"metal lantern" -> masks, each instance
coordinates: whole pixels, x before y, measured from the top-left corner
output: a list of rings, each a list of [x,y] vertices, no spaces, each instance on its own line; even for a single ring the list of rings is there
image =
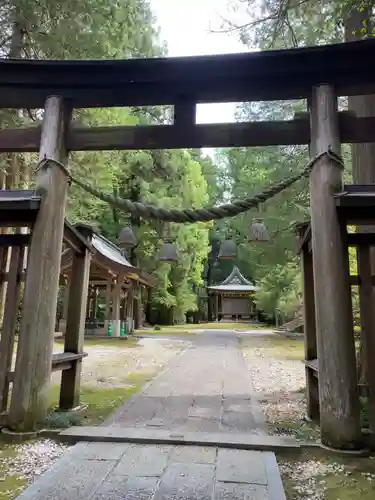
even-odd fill
[[[128,226],[124,226],[119,235],[118,240],[118,245],[123,248],[130,248],[135,246],[137,242],[132,228],[130,225],[126,225]]]
[[[219,250],[218,259],[221,260],[231,260],[235,259],[237,255],[237,251],[235,242],[230,238],[226,238],[222,243]]]
[[[270,236],[267,228],[263,220],[264,219],[254,219],[252,223],[250,232],[250,236],[249,240],[252,242],[266,242],[270,241]]]
[[[178,262],[180,258],[178,252],[176,245],[174,244],[172,239],[167,237],[164,241],[159,253],[158,258],[159,262]]]

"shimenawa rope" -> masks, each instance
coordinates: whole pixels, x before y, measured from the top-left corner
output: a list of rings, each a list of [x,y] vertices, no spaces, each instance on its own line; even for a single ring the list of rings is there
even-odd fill
[[[54,164],[63,170],[71,182],[75,184],[87,192],[105,202],[117,208],[130,213],[134,216],[141,217],[147,219],[154,219],[167,222],[184,223],[206,222],[235,216],[257,207],[262,204],[310,173],[316,163],[321,159],[326,156],[342,168],[344,167],[341,157],[335,153],[329,148],[328,150],[319,154],[308,163],[301,172],[291,176],[268,187],[259,193],[241,200],[215,207],[211,207],[198,209],[166,209],[147,204],[120,198],[103,192],[99,189],[88,184],[76,177],[60,162],[52,158],[43,158],[39,163],[37,170],[46,169],[50,164]]]

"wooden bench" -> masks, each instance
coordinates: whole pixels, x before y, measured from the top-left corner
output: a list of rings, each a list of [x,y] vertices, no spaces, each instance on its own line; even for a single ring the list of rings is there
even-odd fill
[[[318,363],[318,359],[311,359],[309,360],[302,360],[302,362],[306,368],[307,398],[308,398],[308,415],[310,419],[314,420],[318,420],[319,416],[318,409],[319,411],[319,393],[318,382],[319,374]],[[362,397],[368,397],[369,393],[368,384],[358,384],[359,395]]]
[[[310,368],[314,373],[314,376],[318,377],[318,360],[316,359],[312,359],[310,360],[302,360],[306,367]]]
[[[75,361],[80,360],[89,355],[85,353],[76,353],[64,352],[62,353],[57,353],[53,354],[52,359],[52,372],[59,371],[68,370],[72,368]],[[13,382],[14,378],[14,371],[8,373],[8,383]]]
[[[84,358],[89,355],[86,353],[77,353],[64,352],[62,353],[57,353],[53,354],[52,359],[52,372],[57,371],[69,370],[73,366],[73,362]]]
[[[319,398],[318,375],[318,359],[314,358],[315,359],[303,360],[301,361],[305,366],[306,370],[307,408],[307,416],[310,420],[314,421],[319,422],[320,417],[319,404]]]

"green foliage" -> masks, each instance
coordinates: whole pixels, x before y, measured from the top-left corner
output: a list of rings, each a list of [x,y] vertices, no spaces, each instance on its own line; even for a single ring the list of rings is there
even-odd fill
[[[138,246],[129,256],[139,267],[153,276],[156,284],[152,297],[153,316],[157,324],[183,322],[186,312],[197,310],[196,286],[222,281],[230,272],[234,263],[218,263],[216,259],[221,242],[229,233],[237,240],[238,258],[236,263],[244,274],[259,286],[257,305],[271,317],[277,310],[286,320],[298,310],[301,298],[300,279],[293,224],[309,217],[308,183],[302,180],[294,186],[266,203],[259,214],[251,213],[213,224],[178,225],[172,224],[168,227],[151,221],[135,221]],[[308,157],[307,147],[268,147],[264,148],[235,148],[217,151],[213,159],[199,151],[122,151],[73,153],[70,157],[70,167],[74,173],[103,190],[125,198],[138,199],[159,206],[178,208],[188,208],[220,203],[254,194],[270,184],[294,173],[305,165]],[[97,59],[156,56],[167,53],[165,47],[160,46],[149,0],[67,0],[61,3],[54,0],[39,0],[35,2],[21,0],[17,2],[0,2],[0,51],[13,57],[77,59]],[[358,2],[282,2],[278,0],[262,0],[260,5],[253,0],[231,0],[235,15],[248,21],[237,31],[243,42],[263,49],[271,46],[276,48],[341,41],[345,33],[343,21],[353,9],[358,9]],[[114,241],[128,216],[72,186],[69,194],[68,217],[74,222],[87,222],[98,228],[105,236]],[[166,122],[170,119],[170,109],[153,107],[141,109],[99,109],[74,111],[75,122],[88,125],[136,125]],[[246,121],[291,119],[296,111],[305,111],[306,102],[252,103],[242,104],[237,111],[237,120]],[[248,241],[251,222],[255,215],[263,216],[272,237],[270,244],[256,245]],[[156,256],[166,232],[174,238],[181,258],[177,264],[160,264]],[[40,118],[40,114],[2,110],[0,116],[0,126],[23,125]],[[37,159],[32,155],[19,156],[22,185],[29,182],[28,162]],[[9,158],[3,158],[0,166],[9,170]],[[368,31],[369,25],[362,23],[360,29]],[[345,174],[345,181],[350,180],[349,169]],[[362,2],[360,8],[367,8],[367,4]],[[347,147],[343,155],[350,154]]]
[[[165,47],[160,45],[149,0],[67,0],[61,3],[54,0],[40,0],[31,3],[25,0],[14,2],[0,2],[0,18],[2,25],[0,32],[0,49],[4,55],[41,59],[101,59],[143,57],[151,57],[165,54]],[[125,198],[136,198],[156,205],[176,208],[200,206],[209,202],[210,195],[201,167],[212,170],[212,164],[199,152],[175,151],[171,152],[149,151],[76,152],[70,155],[70,168],[78,176],[106,191]],[[160,264],[155,258],[166,229],[161,225],[146,221],[135,221],[138,225],[136,231],[139,244],[131,256],[142,269],[152,275],[156,283],[152,299],[154,310],[166,312],[164,319],[169,322],[183,318],[185,313],[196,308],[196,298],[192,285],[201,285],[203,267],[208,251],[208,237],[209,225],[174,226],[170,227],[170,234],[175,237],[181,259],[176,265]],[[115,240],[122,226],[128,220],[126,215],[72,186],[69,195],[67,216],[73,222],[85,222],[91,224],[109,238]],[[121,108],[74,110],[74,120],[81,125],[95,126],[106,125],[125,125],[132,126],[169,121],[170,109],[152,108],[126,109]],[[4,110],[0,116],[1,125],[25,124],[31,120],[40,120],[41,113],[27,114]],[[37,161],[36,155],[29,155],[28,160]],[[3,167],[8,170],[8,159]]]
[[[344,19],[352,9],[361,7],[367,2],[349,0],[337,2],[322,2],[317,0],[285,2],[281,0],[263,0],[259,3],[254,0],[231,0],[229,18],[231,22],[238,26],[237,35],[245,45],[260,47],[264,49],[319,45],[329,43],[341,42],[344,37]]]
[[[296,255],[296,236],[293,229],[295,223],[308,219],[309,213],[308,184],[306,180],[301,180],[293,186],[265,203],[258,214],[254,211],[215,225],[216,234],[219,240],[223,239],[225,234],[232,235],[236,240],[238,249],[237,264],[245,276],[255,281],[260,290],[256,294],[257,306],[271,319],[277,311],[285,320],[293,317],[301,306],[300,273],[298,259]],[[263,147],[261,148],[234,148],[220,151],[220,162],[226,166],[227,192],[232,199],[240,199],[255,194],[267,186],[296,173],[304,167],[308,160],[307,148],[297,147]],[[304,103],[298,102],[253,103],[240,106],[237,111],[237,119],[249,121],[290,119],[296,111],[300,111]],[[249,239],[252,220],[257,217],[263,217],[272,239],[269,243],[252,243]],[[233,262],[212,266],[215,283],[225,278],[230,272]],[[212,249],[217,251],[218,241],[213,241]]]
[[[224,232],[222,226],[216,226],[216,230],[231,234],[236,238],[239,250],[237,263],[246,276],[256,281],[259,290],[256,296],[257,305],[271,318],[277,311],[286,321],[298,311],[301,303],[300,276],[293,223],[309,219],[308,185],[306,181],[301,181],[294,186],[266,203],[261,213],[272,236],[271,244],[255,245],[248,241],[249,229],[254,212],[226,222]],[[263,0],[259,3],[254,0],[231,0],[229,4],[229,11],[225,17],[230,21],[224,27],[229,28],[245,45],[259,49],[282,48],[341,42],[347,34],[349,16],[354,17],[357,24],[367,18],[369,3],[360,1],[332,2],[309,1],[285,2],[278,0]],[[248,149],[242,148],[223,151],[223,162],[227,164],[231,198],[240,198],[258,191],[265,185],[287,176],[303,166],[308,160],[307,148],[293,147],[269,147]],[[237,119],[242,121],[281,120],[292,119],[295,112],[306,111],[306,102],[298,101],[259,103],[255,102],[242,105],[237,109]],[[344,172],[344,183],[352,182],[350,146],[345,145],[343,149],[343,156],[347,167]],[[354,293],[353,298],[355,317],[358,321],[358,294]],[[347,108],[347,99],[339,99],[340,110]],[[350,258],[351,268],[355,266],[356,258],[351,250]],[[368,24],[362,22],[360,26],[361,32],[368,28]],[[357,19],[360,11],[362,19]]]
[[[301,304],[301,280],[299,268],[295,261],[292,259],[284,265],[278,264],[260,279],[258,283],[259,289],[255,297],[255,300],[258,308],[266,313],[271,319],[275,312],[279,313],[284,321],[293,318],[295,313],[299,308]]]
[[[49,414],[46,419],[45,424],[45,428],[56,429],[61,429],[68,428],[72,426],[80,426],[83,422],[83,418],[80,414],[72,412],[64,412],[54,411]]]
[[[0,6],[0,18],[2,22],[2,28],[0,36],[0,45],[6,52],[10,51],[14,38],[8,36],[13,22],[17,22],[22,31],[22,43],[21,56],[30,58],[45,59],[89,59],[122,58],[132,56],[142,57],[160,54],[162,50],[159,45],[154,43],[156,34],[153,24],[154,20],[147,0],[67,0],[60,2],[53,0],[40,0],[33,2],[26,0],[19,0],[16,2],[2,2]]]
[[[171,225],[170,234],[174,237],[180,256],[179,262],[172,264],[160,264],[155,268],[154,276],[157,282],[157,286],[153,295],[154,304],[170,310],[173,315],[173,320],[178,322],[182,321],[186,311],[197,309],[197,300],[192,286],[202,284],[202,276],[204,264],[208,251],[208,224],[193,224],[191,225]],[[179,208],[198,207],[208,202],[207,185],[202,173],[200,164],[192,160],[188,152],[175,151],[164,155],[167,161],[166,166],[170,172],[169,180],[173,183],[167,185],[163,182],[149,184],[149,191],[143,193],[142,198],[154,204],[161,206]],[[161,243],[159,238],[154,244],[154,253]]]

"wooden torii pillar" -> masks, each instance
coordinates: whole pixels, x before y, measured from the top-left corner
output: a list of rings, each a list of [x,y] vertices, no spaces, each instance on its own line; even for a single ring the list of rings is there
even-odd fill
[[[15,373],[8,424],[11,429],[17,431],[33,431],[44,423],[49,402],[53,343],[59,281],[65,211],[68,186],[68,177],[59,166],[50,163],[47,168],[43,168],[38,171],[36,182],[36,191],[43,196],[40,208],[33,230],[28,261],[28,271],[26,276],[21,324],[20,329]],[[45,157],[55,159],[65,164],[68,156],[65,146],[66,133],[71,117],[71,107],[66,105],[61,97],[51,96],[46,101],[41,135],[40,160]]]
[[[310,192],[314,285],[315,307],[319,369],[319,387],[321,434],[322,444],[333,449],[353,450],[361,448],[362,442],[360,426],[355,350],[353,329],[346,228],[343,222],[339,219],[333,194],[342,189],[342,174],[340,166],[326,156],[316,163],[310,175]],[[338,122],[337,99],[333,88],[327,85],[313,87],[310,111],[311,127],[311,156],[327,151],[329,147],[339,155],[341,150]]]

